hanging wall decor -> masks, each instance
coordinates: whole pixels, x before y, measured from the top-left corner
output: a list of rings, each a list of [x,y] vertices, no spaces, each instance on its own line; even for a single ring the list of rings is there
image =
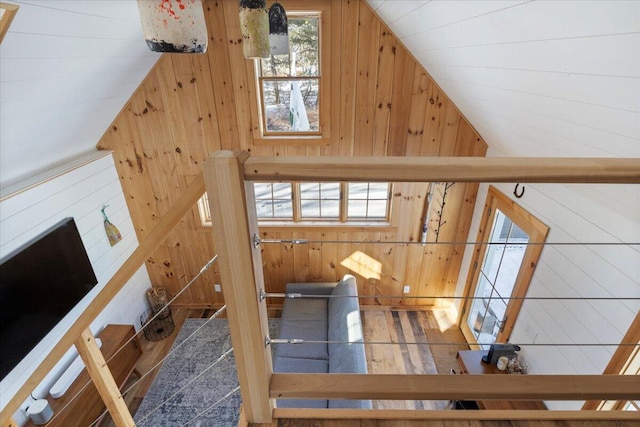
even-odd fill
[[[109,205],[104,205],[101,210],[104,220],[104,226],[110,245],[113,246],[121,240],[123,239],[119,230],[115,225],[110,222],[105,212],[105,210]]]
[[[271,55],[285,55],[289,54],[288,22],[286,12],[283,6],[276,2],[269,8],[269,40]]]
[[[239,0],[239,11],[240,23],[243,40],[243,51],[245,58],[249,59],[256,58],[267,58],[270,56],[269,35],[269,18],[265,0]]]
[[[205,53],[207,48],[208,34],[201,0],[138,0],[138,7],[143,31],[148,47],[153,51],[158,52],[181,53]]]

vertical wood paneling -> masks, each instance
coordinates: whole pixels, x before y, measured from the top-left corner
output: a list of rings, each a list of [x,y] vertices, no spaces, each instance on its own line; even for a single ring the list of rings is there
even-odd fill
[[[385,25],[381,25],[380,43],[378,59],[376,92],[373,134],[372,153],[373,156],[381,156],[386,155],[388,142],[392,95],[394,69],[396,56],[396,39]]]
[[[406,50],[400,43],[396,43],[395,50],[395,59],[393,77],[393,83],[389,132],[388,155],[393,156],[398,156],[405,155],[407,142],[407,137],[409,125],[409,117],[412,104],[408,100],[412,99],[413,80],[411,77],[415,74],[416,63]]]
[[[307,145],[299,143],[270,145],[268,140],[254,141],[257,123],[253,63],[244,60],[236,8],[231,2],[205,2],[210,35],[209,49],[206,55],[165,55],[101,140],[100,147],[114,149],[123,186],[140,237],[147,233],[212,151],[219,149],[247,150],[256,155],[383,155],[406,156],[433,155],[484,155],[485,145],[445,95],[364,1],[331,1],[331,76],[332,132],[327,146]],[[426,254],[423,246],[383,242],[415,241],[419,239],[427,184],[398,184],[394,190],[392,216],[389,226],[382,231],[374,229],[263,229],[263,238],[309,239],[315,242],[306,245],[264,244],[262,248],[266,287],[269,291],[282,292],[287,282],[335,281],[347,273],[355,273],[363,295],[398,295],[398,299],[381,301],[390,304],[414,304],[422,301],[401,298],[403,285],[410,285],[412,296],[427,291],[423,283],[444,282],[438,289],[451,295],[454,285],[449,277],[457,275],[462,255],[439,247]],[[177,293],[215,253],[215,244],[201,227],[195,208],[146,263],[154,285],[167,287],[171,295]],[[211,290],[219,280],[218,272],[212,270],[178,300],[179,305],[206,307],[223,303],[222,295]],[[383,265],[379,279],[352,271],[341,263],[359,250]],[[447,260],[434,269],[430,257]],[[464,210],[459,213],[464,226],[467,217]],[[469,203],[458,205],[472,210]],[[458,224],[455,214],[449,221]]]
[[[354,155],[359,156],[371,156],[373,152],[374,124],[375,112],[375,99],[378,76],[378,56],[371,53],[379,50],[380,22],[370,9],[366,7],[360,7],[358,23],[359,35],[357,53],[357,71],[356,84],[355,133],[354,138],[355,146]]]
[[[229,49],[230,68],[233,73],[231,82],[232,84],[234,104],[236,111],[237,125],[236,146],[245,151],[249,149],[252,141],[253,129],[258,127],[256,120],[253,127],[251,118],[252,104],[255,104],[256,95],[254,91],[255,85],[248,82],[247,69],[246,65],[247,61],[242,52],[241,45],[242,33],[240,29],[240,21],[238,17],[238,5],[234,2],[222,1],[225,17],[225,26],[227,35],[228,45],[233,48]],[[257,113],[257,108],[252,111]]]
[[[354,121],[356,94],[353,89],[356,85],[357,69],[357,57],[355,53],[359,48],[359,9],[361,4],[361,0],[344,0],[342,7],[342,25],[339,31],[341,52],[349,52],[349,54],[340,54],[340,70],[341,82],[339,86],[340,90],[340,106],[338,118],[340,125],[340,133],[337,144],[332,144],[331,155],[353,155],[355,142]]]
[[[406,150],[405,155],[410,156],[419,156],[421,152],[424,132],[424,126],[425,112],[428,101],[428,90],[431,83],[426,73],[420,67],[416,67],[413,79],[413,90],[411,100],[411,110],[409,115],[409,119],[406,143]]]
[[[210,43],[206,54],[209,60],[210,76],[213,90],[210,96],[213,96],[217,111],[220,135],[220,149],[231,150],[235,148],[238,133],[233,86],[233,71],[231,67],[230,49],[239,44],[240,40],[229,40],[227,35],[223,2],[207,2],[204,6],[206,19],[210,37]]]

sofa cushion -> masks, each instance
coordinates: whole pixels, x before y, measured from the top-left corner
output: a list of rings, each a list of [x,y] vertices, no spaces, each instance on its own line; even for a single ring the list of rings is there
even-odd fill
[[[356,282],[354,276],[346,275],[331,294],[336,298],[330,298],[328,306],[328,340],[341,342],[328,344],[329,356],[329,373],[353,373],[364,374],[368,373],[364,344],[358,344],[364,342],[359,302],[358,298],[352,297],[358,295]],[[348,408],[371,409],[373,403],[369,400],[328,400],[328,408]]]
[[[286,299],[284,303],[279,334],[277,338],[286,339],[299,339],[315,341],[327,341],[327,298],[318,299]],[[328,354],[327,343],[303,343],[299,344],[276,344],[275,357],[291,357],[328,360]]]
[[[328,360],[300,358],[276,357],[274,360],[274,372],[295,373],[326,373],[328,370]],[[277,399],[277,407],[282,408],[328,408],[328,400],[302,399]]]
[[[328,341],[349,342],[340,344],[332,343],[328,344],[329,360],[329,373],[367,373],[366,357],[363,343],[363,333],[358,299],[349,297],[358,295],[356,282],[353,276],[347,275],[335,288],[328,304]]]

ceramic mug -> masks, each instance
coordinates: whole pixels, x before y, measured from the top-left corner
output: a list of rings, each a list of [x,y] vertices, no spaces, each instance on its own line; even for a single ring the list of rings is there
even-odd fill
[[[508,362],[508,358],[504,356],[503,356],[499,358],[496,365],[499,370],[503,371],[507,368]]]

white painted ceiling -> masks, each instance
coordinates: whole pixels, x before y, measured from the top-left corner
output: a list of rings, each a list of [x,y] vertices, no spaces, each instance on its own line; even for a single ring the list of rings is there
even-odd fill
[[[5,185],[70,158],[95,150],[97,142],[159,57],[148,49],[142,34],[136,0],[27,0],[10,2],[21,5],[0,47],[0,184]]]
[[[370,4],[481,133],[490,147],[489,155],[526,156],[613,156],[640,157],[640,1],[431,1],[367,0]],[[0,181],[3,185],[70,157],[94,150],[96,143],[158,58],[144,43],[135,0],[24,0],[12,25],[0,47]]]

